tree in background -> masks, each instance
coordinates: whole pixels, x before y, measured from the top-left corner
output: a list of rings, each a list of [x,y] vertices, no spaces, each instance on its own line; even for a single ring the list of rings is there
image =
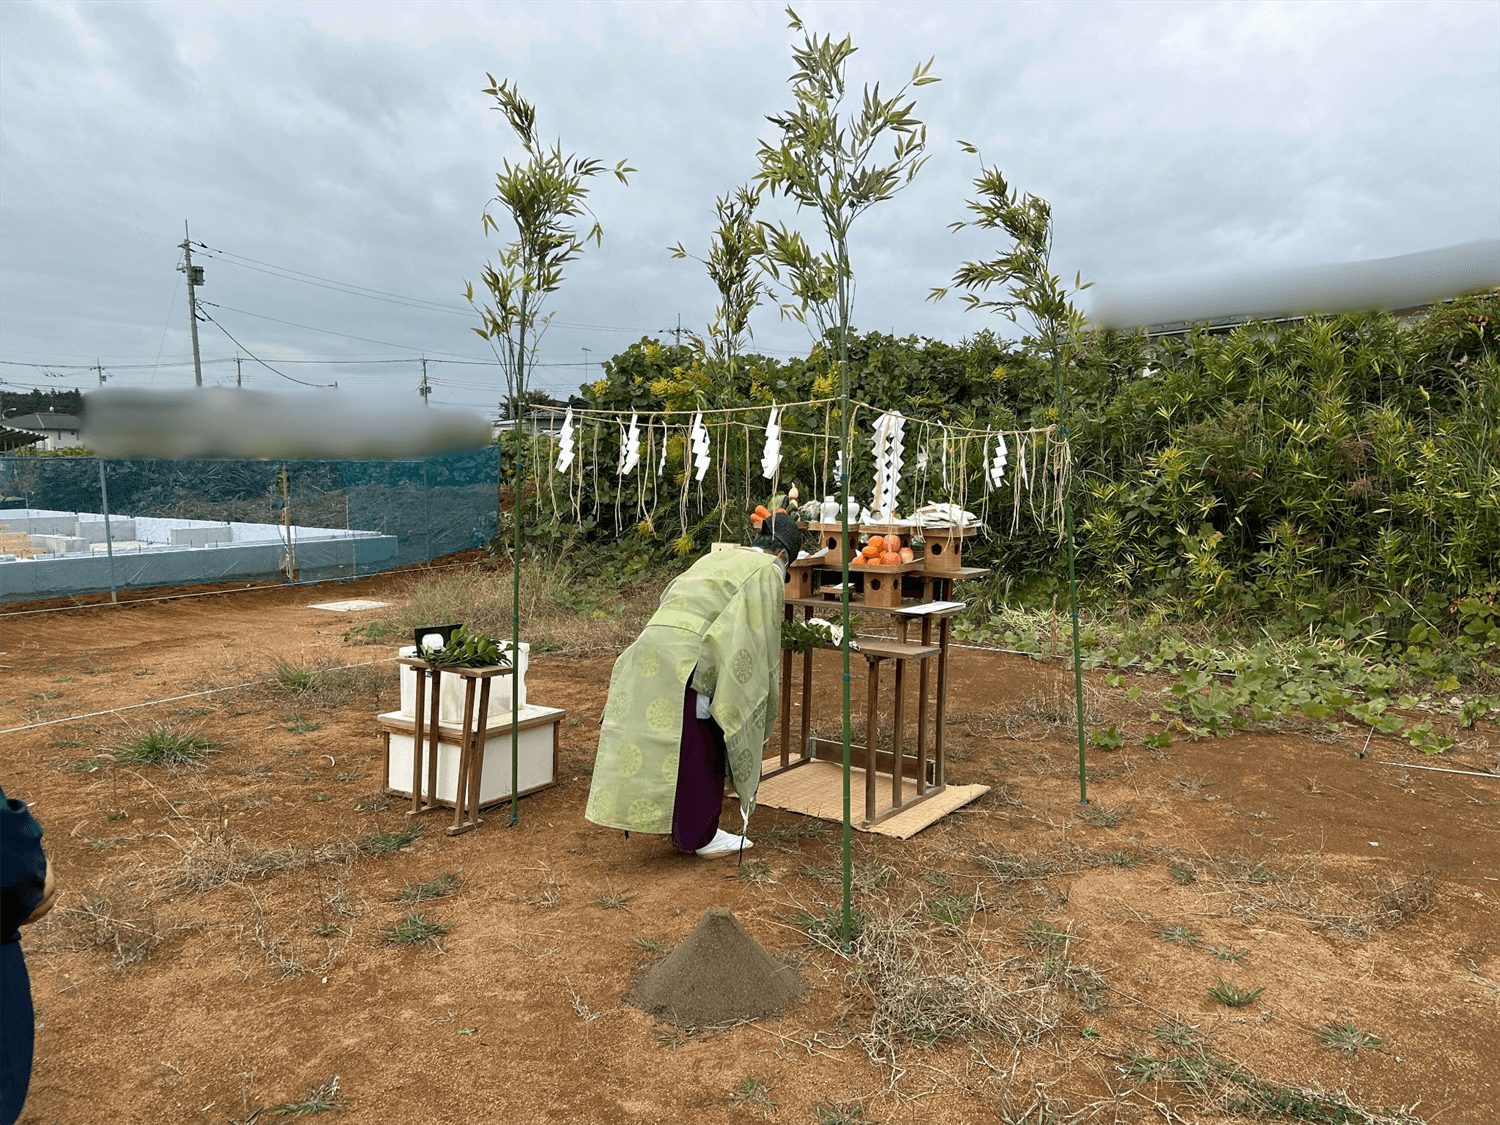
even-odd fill
[[[878,88],[864,87],[860,108],[844,116],[848,62],[856,50],[848,36],[837,42],[808,33],[798,15],[788,6],[789,28],[804,35],[801,46],[792,50],[797,69],[791,78],[794,107],[768,119],[780,136],[760,145],[758,183],[793,200],[799,209],[811,211],[822,224],[827,248],[815,252],[801,233],[782,224],[765,224],[767,243],[764,261],[769,275],[787,289],[782,312],[805,323],[811,315],[820,341],[832,334],[836,340],[840,384],[842,469],[839,481],[845,540],[848,536],[849,469],[852,462],[852,418],[849,409],[848,336],[855,290],[855,276],[848,247],[853,222],[877,203],[887,200],[911,183],[925,161],[926,129],[912,114],[916,101],[907,99],[908,90],[940,81],[929,73],[933,60],[916,68],[910,80],[885,99]],[[843,939],[850,942],[850,769],[851,765],[849,560],[842,559],[843,684],[844,862]],[[888,140],[889,156],[876,156]]]
[[[581,255],[588,241],[602,242],[602,227],[588,207],[589,181],[607,170],[600,160],[564,153],[559,141],[548,148],[537,139],[535,107],[521,97],[515,86],[489,75],[486,90],[522,145],[524,160],[505,159],[496,178],[496,194],[481,213],[484,234],[500,233],[502,220],[513,229],[513,237],[501,250],[495,264],[486,263],[480,278],[488,297],[476,301],[473,283],[466,283],[465,297],[480,316],[481,325],[472,329],[491,345],[504,373],[507,402],[520,407],[512,410],[513,434],[512,512],[513,656],[519,660],[521,512],[525,463],[523,424],[529,390],[527,381],[550,315],[544,313],[546,299],[563,285],[564,267]],[[518,823],[517,785],[519,677],[512,676],[512,779],[511,824]],[[623,184],[632,170],[621,160],[612,171]],[[575,224],[586,215],[593,223],[581,238]]]
[[[9,417],[34,413],[45,413],[50,410],[60,413],[78,414],[81,409],[81,392],[71,390],[58,390],[0,391],[0,417]]]
[[[760,186],[741,186],[732,194],[717,198],[715,204],[718,227],[713,233],[708,259],[702,259],[688,253],[680,242],[669,249],[675,259],[691,258],[703,264],[719,295],[719,301],[706,340],[694,336],[701,353],[724,365],[728,378],[725,387],[729,400],[737,397],[736,360],[753,334],[749,327],[749,319],[766,292],[760,262],[766,250],[765,230],[754,216],[762,194]]]
[[[1051,270],[1053,235],[1050,206],[1046,200],[1011,189],[999,168],[985,167],[981,158],[981,174],[972,182],[978,196],[966,204],[973,218],[949,224],[954,232],[970,226],[1003,232],[1010,241],[1010,248],[993,259],[963,263],[954,274],[953,284],[966,290],[962,298],[968,310],[995,311],[1015,323],[1022,312],[1029,318],[1038,348],[1052,367],[1058,432],[1064,450],[1070,453],[1068,407],[1064,371],[1070,360],[1070,351],[1084,334],[1085,320],[1071,299],[1086,286],[1079,277],[1070,291]],[[1063,478],[1063,506],[1071,616],[1079,756],[1080,802],[1086,804],[1085,743],[1078,602],[1070,468]],[[965,151],[979,157],[979,149],[967,142],[959,142]],[[933,288],[930,299],[942,299],[948,289]],[[1004,295],[989,295],[998,288]]]
[[[669,249],[675,259],[691,258],[703,264],[720,297],[705,338],[689,334],[701,359],[721,368],[724,379],[717,383],[719,404],[736,404],[749,400],[748,387],[742,395],[735,363],[752,335],[748,320],[767,291],[760,262],[765,252],[765,231],[754,216],[761,197],[761,187],[746,185],[714,201],[718,226],[713,234],[707,260],[689,254],[680,242]],[[728,505],[720,509],[720,533],[727,531]],[[684,477],[688,468],[684,459]]]

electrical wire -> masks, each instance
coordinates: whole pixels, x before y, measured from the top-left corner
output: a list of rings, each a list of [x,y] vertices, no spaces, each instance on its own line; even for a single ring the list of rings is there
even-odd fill
[[[205,255],[211,260],[270,276],[280,279],[352,296],[362,297],[400,306],[425,311],[473,317],[473,311],[394,295],[388,296],[372,291],[362,291],[363,287],[351,286],[345,287],[343,283],[326,284],[318,280],[310,280],[311,274],[307,277],[293,276],[291,272],[283,273],[223,257],[219,254],[212,253]]]
[[[94,372],[99,364],[72,365],[0,359],[0,365],[27,367],[45,371],[53,369],[60,370],[72,370]],[[193,359],[180,360],[154,363],[125,364],[119,363],[102,364],[107,371],[150,370],[159,367],[189,367],[193,365]],[[206,359],[201,361],[203,365],[233,362],[232,356],[228,358]]]
[[[342,358],[268,357],[267,361],[283,364],[358,365],[420,364],[420,357],[414,356],[394,357]],[[97,364],[79,365],[0,359],[0,365],[15,366],[45,371],[57,370],[65,371],[96,372]],[[195,361],[188,358],[157,363],[124,363],[116,362],[103,364],[107,372],[150,370],[159,367],[191,367]],[[498,360],[441,358],[429,353],[424,353],[429,364],[469,365],[491,367],[502,366]],[[529,368],[575,368],[596,366],[595,362],[587,364],[575,361],[541,361],[528,365]],[[215,357],[201,359],[202,366],[234,363],[234,357]],[[202,300],[199,305],[210,305],[234,312],[242,311]]]
[[[172,315],[175,310],[175,302],[177,294],[177,284],[174,279],[169,305],[169,309],[160,339],[156,355],[153,362],[150,381],[154,383],[154,379],[161,361],[161,354],[164,347],[165,339],[170,326]]]
[[[265,679],[158,699],[144,701],[67,717],[0,729],[0,736],[100,717],[137,709],[156,706],[274,683],[276,678]],[[367,667],[391,662],[398,658],[389,657],[367,662],[336,665],[340,669]]]
[[[465,359],[474,359],[459,353],[454,353],[433,349],[425,349],[393,342],[359,336],[288,321],[266,315],[206,301],[200,301],[199,306],[203,305],[304,330],[365,342],[394,347],[422,354],[429,352]]]
[[[238,340],[225,328],[207,313],[202,313],[204,319],[218,327],[233,343],[257,363],[281,377],[291,382],[305,386],[319,389],[332,387],[332,384],[318,384],[299,379],[286,374],[262,360]]]
[[[452,315],[474,316],[474,309],[465,306],[377,289],[299,270],[243,255],[195,241],[196,247],[224,263],[323,288],[331,288],[346,295],[359,296]],[[570,330],[653,336],[665,334],[668,330],[644,329],[638,326],[604,325],[552,320],[549,325]],[[801,353],[794,350],[759,347],[759,351],[800,357]]]

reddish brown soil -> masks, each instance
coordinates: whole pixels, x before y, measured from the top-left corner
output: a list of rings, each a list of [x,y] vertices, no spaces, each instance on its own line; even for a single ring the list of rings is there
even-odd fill
[[[951,702],[952,780],[996,785],[993,793],[907,842],[855,834],[861,870],[892,869],[859,903],[878,912],[942,891],[984,904],[962,927],[993,961],[1022,956],[1029,921],[1072,932],[1072,957],[1095,968],[1112,989],[1099,1011],[1060,999],[1060,1027],[1017,1053],[996,1037],[904,1046],[899,1084],[851,1038],[870,1027],[871,997],[852,984],[847,961],[810,941],[793,917],[837,902],[838,829],[767,808],[755,815],[750,868],[677,856],[663,840],[598,830],[581,817],[610,660],[536,656],[528,683],[533,701],[566,708],[560,785],[523,801],[518,829],[498,810],[476,832],[450,839],[433,817],[405,852],[306,867],[199,891],[170,888],[186,854],[215,833],[307,849],[405,825],[401,809],[358,811],[382,776],[371,710],[395,705],[395,668],[383,667],[381,695],[319,710],[257,687],[0,735],[5,792],[33,801],[63,891],[56,911],[24,936],[40,1024],[28,1124],[227,1122],[290,1101],[337,1074],[345,1106],[326,1119],[365,1122],[814,1122],[818,1106],[863,1101],[867,1121],[995,1122],[1007,1097],[1024,1109],[1038,1083],[1074,1110],[1097,1105],[1100,1120],[1160,1120],[1153,1097],[1187,1121],[1238,1121],[1165,1084],[1128,1099],[1127,1056],[1161,1050],[1151,1030],[1173,1014],[1198,1027],[1208,1049],[1278,1083],[1343,1090],[1366,1107],[1412,1105],[1432,1123],[1494,1125],[1500,1111],[1500,782],[1383,766],[1404,747],[1260,733],[1154,751],[1132,748],[1093,755],[1090,811],[1079,807],[1072,732],[1048,704],[1067,683],[1054,666],[965,650],[955,655]],[[388,650],[344,643],[343,629],[379,615],[311,611],[310,601],[389,595],[398,580],[377,578],[323,589],[270,590],[0,619],[0,729],[264,678],[274,660],[367,662]],[[727,906],[773,955],[796,959],[812,993],[780,1018],[685,1034],[620,1001],[640,971],[689,932],[711,905]],[[89,760],[160,720],[201,728],[224,746],[202,769],[133,768]],[[451,871],[462,879],[458,894],[419,907],[450,930],[438,948],[386,945],[401,889]],[[1002,850],[1061,868],[1037,878],[998,878],[976,858]],[[1324,1047],[1318,1029],[1345,1020],[1383,1041],[1350,1055]],[[1243,1009],[1220,1006],[1205,991],[1221,977],[1265,992]],[[144,960],[121,966],[114,936],[161,935]],[[1392,911],[1390,891],[1430,875],[1430,902]],[[1165,925],[1191,925],[1202,944],[1191,949],[1156,936]],[[81,912],[105,897],[117,926],[99,928]],[[748,1077],[767,1085],[766,1100],[730,1098]],[[819,714],[836,706],[831,664]],[[1113,828],[1089,822],[1102,811],[1124,814]],[[1245,952],[1237,964],[1215,959],[1214,948]],[[326,905],[341,888],[352,914]]]

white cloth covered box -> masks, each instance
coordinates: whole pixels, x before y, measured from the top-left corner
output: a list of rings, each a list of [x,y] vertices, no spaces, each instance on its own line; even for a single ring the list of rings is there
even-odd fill
[[[440,676],[440,724],[462,724],[465,691],[465,679],[452,673]],[[400,714],[408,719],[414,718],[418,669],[402,664],[399,668],[400,684]],[[511,674],[491,678],[490,711],[492,716],[502,707],[508,717],[511,705],[512,689]],[[523,641],[520,646],[519,671],[520,680],[519,701],[522,708],[527,706],[526,674],[529,662],[529,644]],[[411,645],[400,649],[398,655],[403,658],[414,658],[417,650]],[[424,721],[430,714],[430,699],[424,702]],[[508,641],[501,644],[502,652],[510,652],[510,645]],[[479,688],[476,683],[476,700]]]
[[[557,783],[558,724],[566,713],[563,709],[527,706],[520,711],[518,746],[519,794],[528,794]],[[510,706],[496,706],[493,693],[490,720],[485,732],[481,761],[479,807],[485,807],[511,798]],[[413,746],[415,731],[414,719],[399,712],[387,712],[376,718],[386,743],[385,793],[410,798],[412,791]],[[427,763],[422,762],[422,794],[450,807],[456,803],[461,732],[457,726],[439,725],[436,795],[426,793]],[[424,743],[431,737],[424,729]]]

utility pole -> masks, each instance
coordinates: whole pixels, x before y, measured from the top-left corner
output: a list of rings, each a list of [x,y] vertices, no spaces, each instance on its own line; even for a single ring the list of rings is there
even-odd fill
[[[106,377],[101,362],[96,358],[96,363],[95,367],[98,377],[98,381],[101,386],[105,383]]]
[[[236,368],[236,388],[242,387],[242,357],[237,354],[235,358]]]
[[[584,381],[587,381],[588,377],[589,359],[589,354],[591,350],[587,347],[582,347],[581,349],[584,359]]]
[[[427,369],[427,361],[424,355],[420,360],[422,372],[421,379],[421,383],[419,387],[419,395],[424,399],[424,405],[429,404],[428,400],[431,392],[431,387],[428,380]]]
[[[183,263],[178,267],[180,272],[184,272],[187,282],[188,303],[196,385],[201,387],[203,382],[202,377],[199,340],[198,336],[195,287],[204,283],[203,267],[194,267],[191,256],[191,244],[186,220],[184,225],[185,237],[181,247],[184,253]]]
[[[680,312],[677,317],[677,323],[676,328],[670,328],[659,330],[664,333],[670,333],[674,334],[676,346],[681,347],[681,338],[683,330],[681,324]]]

